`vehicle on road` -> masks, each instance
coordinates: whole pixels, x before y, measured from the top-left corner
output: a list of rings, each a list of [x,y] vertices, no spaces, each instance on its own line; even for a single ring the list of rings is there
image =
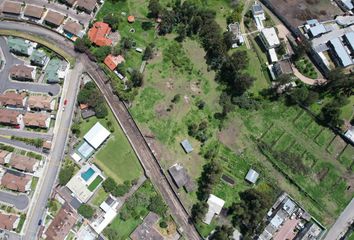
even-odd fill
[[[40,219],[38,223],[38,226],[41,226],[42,224],[42,219]]]

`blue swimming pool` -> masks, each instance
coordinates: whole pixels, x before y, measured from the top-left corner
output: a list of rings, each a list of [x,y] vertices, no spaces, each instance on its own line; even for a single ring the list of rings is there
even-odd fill
[[[87,182],[92,176],[95,172],[92,168],[89,168],[88,170],[82,173],[81,172],[81,177]]]

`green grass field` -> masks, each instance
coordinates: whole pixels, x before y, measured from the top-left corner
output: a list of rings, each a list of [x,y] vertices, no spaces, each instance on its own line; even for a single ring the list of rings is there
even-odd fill
[[[92,192],[93,191],[97,188],[97,187],[103,180],[104,179],[100,176],[97,176],[92,183],[88,186],[88,190]]]
[[[94,156],[94,163],[98,165],[103,171],[105,175],[109,176],[116,180],[118,183],[122,183],[126,180],[132,180],[138,178],[143,172],[140,164],[128,140],[114,117],[112,112],[109,110],[108,116],[103,119],[97,119],[96,117],[92,117],[87,120],[81,121],[80,126],[80,137],[83,137],[89,130],[98,120],[102,125],[108,129],[107,123],[110,121],[112,123],[112,127],[114,131],[109,138],[105,144],[101,146],[99,150]]]
[[[100,204],[104,202],[108,196],[108,193],[105,192],[102,186],[95,194],[91,201],[91,204],[98,207],[99,205],[100,207]]]

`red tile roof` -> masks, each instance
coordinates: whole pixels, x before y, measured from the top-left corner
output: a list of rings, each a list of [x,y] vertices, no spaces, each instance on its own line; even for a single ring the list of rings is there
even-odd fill
[[[3,229],[8,230],[12,230],[16,228],[15,224],[19,217],[15,215],[11,215],[0,213],[0,228]]]
[[[17,118],[19,117],[20,113],[20,112],[12,110],[6,109],[0,109],[0,123],[12,125],[18,125],[19,123]]]
[[[12,154],[9,164],[12,167],[21,171],[34,172],[35,168],[34,170],[35,165],[38,163],[38,160],[36,159],[21,155],[16,154]]]
[[[7,93],[0,94],[0,106],[9,106],[21,108],[24,107],[24,101],[26,97],[26,94],[21,94],[14,92],[5,92]]]
[[[47,119],[51,117],[50,116],[49,114],[41,113],[34,113],[29,112],[25,113],[25,114],[23,118],[24,124],[24,125],[29,127],[33,127],[48,128],[47,124],[46,123]]]
[[[31,180],[31,176],[27,175],[22,176],[18,176],[14,174],[8,172],[4,174],[1,180],[1,185],[8,189],[20,192],[26,192],[26,186]]]
[[[88,36],[91,42],[92,42],[98,46],[108,46],[112,44],[112,40],[106,37],[111,31],[111,29],[108,24],[107,24],[103,22],[97,22],[93,24],[92,28],[90,28],[88,32]]]
[[[116,56],[114,56],[110,54],[105,58],[104,63],[106,64],[109,69],[113,71],[118,65],[125,61],[124,57],[120,55]]]

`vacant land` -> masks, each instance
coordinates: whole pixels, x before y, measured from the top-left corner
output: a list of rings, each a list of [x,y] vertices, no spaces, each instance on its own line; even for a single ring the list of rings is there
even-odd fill
[[[334,2],[329,0],[299,0],[295,1],[279,0],[270,0],[273,6],[278,10],[281,15],[287,19],[294,28],[296,28],[304,23],[307,19],[317,19],[321,21],[329,20],[333,19],[337,15],[343,13]]]

